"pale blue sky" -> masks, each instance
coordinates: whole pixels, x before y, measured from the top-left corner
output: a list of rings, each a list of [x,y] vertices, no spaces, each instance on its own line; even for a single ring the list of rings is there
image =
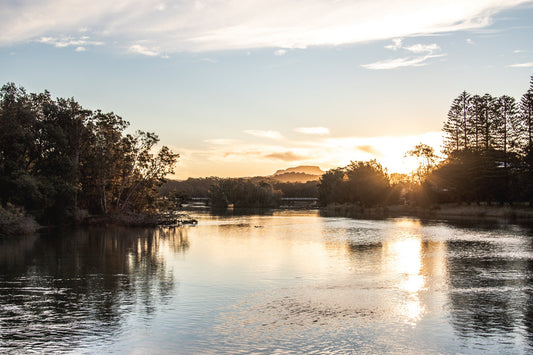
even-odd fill
[[[419,141],[439,146],[438,136],[451,101],[464,89],[473,93],[509,94],[519,99],[528,87],[533,68],[533,2],[516,0],[443,1],[389,1],[385,0],[333,1],[249,1],[245,7],[242,1],[70,1],[29,1],[0,2],[0,83],[14,82],[33,92],[50,91],[53,96],[74,97],[86,108],[113,111],[129,121],[132,128],[152,131],[182,156],[177,167],[177,177],[218,175],[225,176],[268,175],[278,169],[301,164],[319,165],[324,169],[347,164],[351,160],[376,158],[392,171],[405,169],[402,154]]]

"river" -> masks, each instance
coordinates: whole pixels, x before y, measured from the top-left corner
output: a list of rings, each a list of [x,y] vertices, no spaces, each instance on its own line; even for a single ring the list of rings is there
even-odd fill
[[[197,213],[198,225],[175,228],[142,229],[114,227],[56,230],[22,238],[0,240],[0,353],[119,353],[123,354],[304,353],[422,353],[427,354],[524,353],[533,352],[533,236],[531,228],[505,223],[452,223],[441,221],[422,221],[415,219],[359,220],[336,217],[321,217],[317,211],[275,211],[269,214],[216,216],[205,213]]]

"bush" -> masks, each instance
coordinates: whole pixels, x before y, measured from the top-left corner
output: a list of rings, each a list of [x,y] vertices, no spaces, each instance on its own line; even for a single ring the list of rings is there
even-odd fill
[[[25,235],[34,233],[38,228],[39,226],[35,220],[31,217],[26,215],[25,210],[21,207],[17,207],[13,205],[8,203],[5,208],[0,205],[0,235],[8,236],[19,235]]]

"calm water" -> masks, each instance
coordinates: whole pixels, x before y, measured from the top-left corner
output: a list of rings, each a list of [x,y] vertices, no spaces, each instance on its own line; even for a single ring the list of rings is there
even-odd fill
[[[281,212],[268,215],[218,217],[199,215],[199,226],[165,229],[94,228],[50,233],[17,240],[0,240],[0,352],[26,353],[33,352],[166,354],[229,353],[517,353],[533,352],[533,237],[530,229],[513,225],[456,226],[440,222],[422,222],[412,219],[374,221],[319,217],[318,212]]]

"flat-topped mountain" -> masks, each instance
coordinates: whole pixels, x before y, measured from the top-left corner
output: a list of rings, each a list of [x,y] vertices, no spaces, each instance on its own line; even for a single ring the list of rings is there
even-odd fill
[[[293,167],[276,171],[273,175],[274,176],[290,173],[301,173],[311,175],[316,175],[320,176],[326,173],[317,166],[296,166],[298,167]]]
[[[315,181],[319,179],[325,172],[317,166],[299,166],[297,167],[293,167],[276,171],[271,177],[273,179],[282,182],[300,182]]]

